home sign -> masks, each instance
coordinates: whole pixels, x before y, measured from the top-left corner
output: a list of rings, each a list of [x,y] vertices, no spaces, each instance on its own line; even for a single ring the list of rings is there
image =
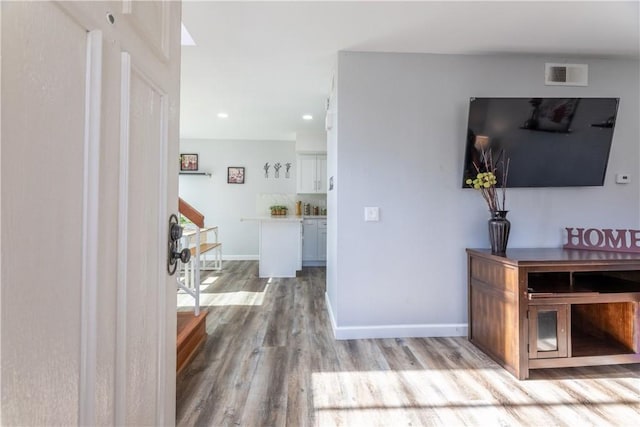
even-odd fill
[[[640,253],[640,230],[626,229],[571,228],[566,226],[567,238],[567,242],[563,247],[567,249],[577,249],[596,250],[624,252]]]

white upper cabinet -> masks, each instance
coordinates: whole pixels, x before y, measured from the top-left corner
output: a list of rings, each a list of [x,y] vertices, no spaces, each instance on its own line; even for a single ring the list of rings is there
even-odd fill
[[[327,193],[327,158],[326,154],[299,154],[297,157],[297,193]]]

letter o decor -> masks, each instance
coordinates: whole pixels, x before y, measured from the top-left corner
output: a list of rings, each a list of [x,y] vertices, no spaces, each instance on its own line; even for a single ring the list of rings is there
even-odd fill
[[[640,230],[628,229],[605,229],[587,228],[589,229],[580,228],[566,227],[566,243],[562,247],[566,249],[573,249],[594,250],[620,252],[640,253],[640,239],[637,238],[640,234]]]
[[[603,245],[604,239],[604,234],[603,232],[599,230],[594,228],[590,228],[585,231],[584,235],[585,239],[585,243],[593,247],[598,247],[598,248]],[[595,232],[597,236],[597,242],[595,243],[593,242],[592,237]]]

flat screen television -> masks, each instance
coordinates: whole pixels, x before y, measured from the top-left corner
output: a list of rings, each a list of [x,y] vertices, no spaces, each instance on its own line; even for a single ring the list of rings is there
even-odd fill
[[[467,178],[473,177],[478,173],[473,163],[478,164],[482,148],[491,150],[495,160],[501,151],[509,161],[507,187],[550,187],[603,186],[615,125],[619,98],[470,98],[464,166],[463,187]],[[502,171],[498,170],[497,177],[502,177]]]

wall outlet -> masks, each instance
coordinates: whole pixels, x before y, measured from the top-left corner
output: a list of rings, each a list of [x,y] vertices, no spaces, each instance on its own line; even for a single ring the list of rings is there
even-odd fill
[[[365,207],[364,210],[364,216],[365,216],[364,220],[368,222],[373,221],[379,221],[379,208],[377,207]]]
[[[616,183],[621,184],[626,184],[630,183],[631,179],[629,174],[623,173],[619,173],[617,174],[616,175]]]

